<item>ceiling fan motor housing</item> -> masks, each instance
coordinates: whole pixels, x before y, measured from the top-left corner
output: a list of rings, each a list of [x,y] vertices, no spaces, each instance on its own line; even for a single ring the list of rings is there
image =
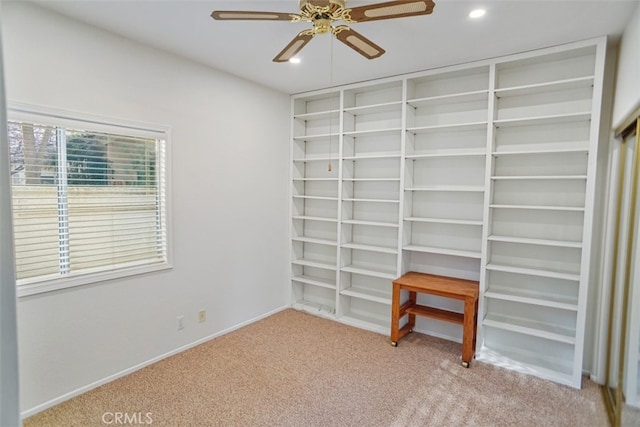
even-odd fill
[[[319,7],[323,7],[330,6],[331,11],[337,8],[344,8],[345,6],[346,0],[299,0],[299,6],[301,10],[308,5]]]
[[[347,0],[299,0],[299,5],[302,19],[313,23],[314,27],[312,31],[313,34],[324,34],[332,31],[332,21],[348,19],[348,17],[344,15],[346,12],[344,8]]]

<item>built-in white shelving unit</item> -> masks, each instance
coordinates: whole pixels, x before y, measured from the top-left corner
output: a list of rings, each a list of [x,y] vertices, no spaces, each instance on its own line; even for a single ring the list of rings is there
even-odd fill
[[[339,157],[340,123],[340,92],[334,92],[294,102],[292,130],[292,225],[292,291],[295,307],[311,310],[318,314],[333,317],[336,311],[337,263],[338,249],[337,240],[339,224],[338,218],[340,198],[338,167],[330,171],[328,165],[336,162]]]
[[[340,253],[338,303],[338,317],[346,322],[385,333],[388,329],[391,298],[390,281],[397,277],[399,252],[397,243],[400,226],[399,221],[403,119],[403,81],[376,83],[351,88],[343,90],[343,110],[344,136],[342,148],[342,190],[341,229],[339,241]]]
[[[483,288],[482,343],[480,355],[519,369],[575,386],[581,384],[584,334],[594,195],[595,167],[603,59],[596,46],[586,46],[568,51],[554,51],[538,55],[524,55],[496,64],[490,175],[490,198],[487,213],[486,263]]]
[[[292,302],[295,307],[388,335],[390,328],[391,280],[410,270],[481,281],[481,297],[478,322],[477,358],[578,387],[581,379],[595,186],[595,161],[600,110],[605,40],[593,40],[464,65],[292,96]],[[446,332],[434,331],[434,335],[457,337]]]

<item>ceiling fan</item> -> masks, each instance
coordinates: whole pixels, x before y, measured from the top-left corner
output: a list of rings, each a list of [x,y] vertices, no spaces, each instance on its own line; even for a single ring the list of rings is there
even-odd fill
[[[213,11],[212,18],[218,20],[261,20],[272,21],[309,22],[313,24],[313,28],[300,32],[272,61],[277,62],[287,62],[299,52],[316,34],[332,33],[336,38],[368,59],[374,59],[384,54],[385,50],[346,25],[333,26],[334,21],[342,21],[348,24],[361,22],[431,14],[435,5],[432,0],[397,0],[351,8],[345,8],[346,0],[299,0],[300,13],[261,12],[257,11]]]

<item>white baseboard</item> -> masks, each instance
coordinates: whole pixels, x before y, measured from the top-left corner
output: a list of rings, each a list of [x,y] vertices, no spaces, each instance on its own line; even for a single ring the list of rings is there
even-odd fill
[[[591,381],[599,385],[603,385],[604,381],[597,375],[590,373],[587,371],[583,371],[583,376],[588,376]]]
[[[122,377],[123,377],[150,365],[194,347],[258,321],[291,307],[286,305],[251,319],[195,341],[143,362],[104,378],[84,386],[34,407],[21,411],[20,416],[24,419],[43,411],[58,404]]]

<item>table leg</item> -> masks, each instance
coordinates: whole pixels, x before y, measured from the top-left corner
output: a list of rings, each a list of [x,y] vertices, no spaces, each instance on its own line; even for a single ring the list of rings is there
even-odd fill
[[[391,337],[390,341],[392,346],[396,346],[399,339],[399,332],[400,310],[400,286],[394,282],[392,293],[392,308],[391,331]]]
[[[477,332],[477,322],[478,304],[478,300],[476,299],[474,307],[473,328],[473,347],[472,347],[474,355],[475,355]]]
[[[462,365],[468,368],[474,355],[475,325],[474,319],[475,315],[476,300],[474,298],[466,297],[464,303],[463,337],[462,352]]]

